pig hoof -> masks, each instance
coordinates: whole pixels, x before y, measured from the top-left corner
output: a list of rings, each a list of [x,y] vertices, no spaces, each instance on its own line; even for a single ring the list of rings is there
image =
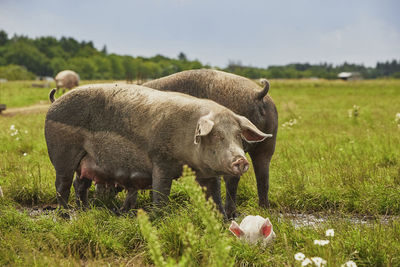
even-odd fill
[[[233,212],[232,212],[228,214],[227,215],[228,220],[233,220],[239,217],[241,215],[239,214],[235,211]]]
[[[123,213],[120,209],[116,208],[112,208],[111,211],[114,215],[119,216],[121,216]]]
[[[270,204],[268,200],[267,201],[260,203],[259,202],[259,206],[266,209],[270,208]]]
[[[61,210],[61,209],[57,211],[57,215],[63,219],[71,219],[71,217],[67,211],[63,210]]]
[[[43,210],[44,211],[52,211],[56,209],[56,208],[53,207],[48,205],[49,206],[44,207]]]

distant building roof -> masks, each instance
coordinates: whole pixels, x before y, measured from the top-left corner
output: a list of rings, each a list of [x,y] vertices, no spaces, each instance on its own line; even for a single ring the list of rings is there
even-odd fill
[[[338,74],[338,78],[348,78],[352,76],[354,74],[351,72],[342,72]]]
[[[357,80],[362,78],[361,74],[358,72],[342,72],[338,74],[337,77],[343,80]]]

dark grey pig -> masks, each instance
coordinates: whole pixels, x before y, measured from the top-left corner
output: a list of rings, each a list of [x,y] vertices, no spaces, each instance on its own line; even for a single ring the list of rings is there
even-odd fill
[[[168,199],[172,180],[181,176],[182,166],[186,164],[193,168],[199,178],[204,179],[226,174],[237,176],[248,170],[248,164],[242,146],[242,139],[250,143],[263,141],[267,137],[271,136],[260,131],[249,120],[210,100],[199,99],[184,94],[163,92],[140,86],[105,84],[94,84],[80,87],[62,96],[52,104],[46,116],[45,135],[50,159],[56,170],[56,186],[58,203],[66,208],[74,173],[77,172],[83,183],[78,181],[77,197],[83,204],[87,204],[87,189],[92,181],[121,186],[128,190],[128,196],[124,204],[126,208],[134,206],[138,189],[153,188],[153,201],[159,205]],[[49,98],[53,100],[54,88]]]
[[[143,86],[165,91],[177,91],[197,97],[210,99],[230,109],[236,113],[247,118],[259,129],[264,132],[273,134],[273,138],[267,138],[263,142],[251,144],[244,143],[245,150],[251,157],[256,177],[259,200],[260,207],[269,207],[268,195],[269,185],[269,169],[271,158],[274,153],[278,126],[278,114],[273,100],[267,95],[269,88],[269,84],[265,79],[265,84],[264,88],[260,88],[256,83],[246,78],[217,70],[202,69],[196,70],[185,71],[145,83]],[[224,176],[226,184],[226,197],[225,210],[228,217],[235,217],[236,203],[236,194],[239,181],[239,175]],[[218,195],[218,192],[210,192],[211,195]],[[214,187],[217,191],[220,187]]]

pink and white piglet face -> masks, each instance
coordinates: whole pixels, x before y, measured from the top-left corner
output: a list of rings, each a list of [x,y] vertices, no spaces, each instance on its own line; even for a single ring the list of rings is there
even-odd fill
[[[276,236],[273,230],[273,227],[269,219],[258,216],[249,215],[245,217],[239,225],[233,220],[230,226],[229,230],[236,236],[242,240],[244,240],[252,244],[254,244],[260,241],[264,245],[266,245],[272,241]]]

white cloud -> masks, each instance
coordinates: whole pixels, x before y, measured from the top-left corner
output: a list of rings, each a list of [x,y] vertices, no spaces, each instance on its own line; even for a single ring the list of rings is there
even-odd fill
[[[376,61],[396,58],[400,57],[400,33],[396,28],[391,25],[386,23],[382,20],[374,18],[365,18],[352,25],[348,25],[342,28],[336,29],[321,35],[319,39],[319,45],[322,49],[322,56],[326,55],[327,61],[339,61],[337,60],[352,62],[363,62],[367,65],[375,65]]]

